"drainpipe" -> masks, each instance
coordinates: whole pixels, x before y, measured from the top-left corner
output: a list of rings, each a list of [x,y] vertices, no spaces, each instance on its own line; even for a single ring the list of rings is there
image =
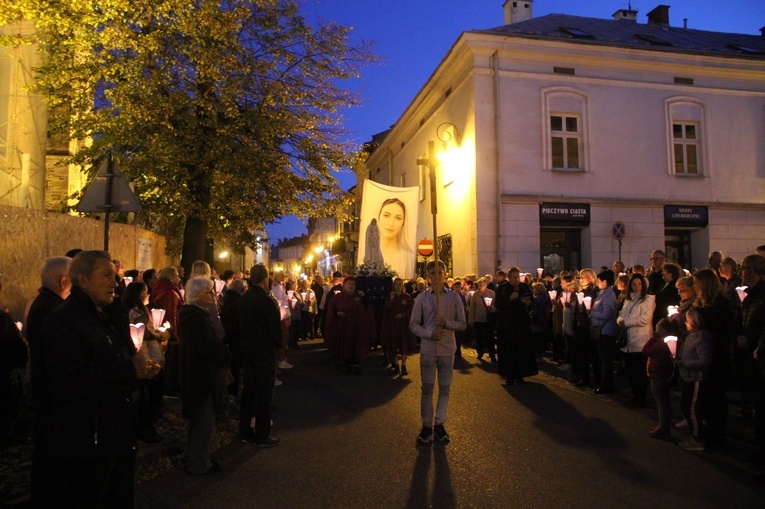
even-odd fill
[[[497,51],[492,57],[494,85],[494,102],[495,134],[495,154],[496,176],[497,202],[497,226],[496,270],[501,270],[502,262],[502,204],[501,200],[503,191],[502,183],[501,144],[502,139],[501,130],[501,123],[499,61],[499,56]]]

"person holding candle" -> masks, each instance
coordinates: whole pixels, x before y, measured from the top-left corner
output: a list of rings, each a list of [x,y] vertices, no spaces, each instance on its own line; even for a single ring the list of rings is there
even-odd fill
[[[630,292],[617,320],[617,324],[627,328],[628,342],[620,351],[625,352],[625,364],[631,387],[632,397],[627,406],[631,408],[642,408],[646,406],[646,395],[648,383],[646,369],[646,358],[642,350],[652,333],[651,323],[655,304],[654,296],[648,294],[648,284],[646,278],[641,274],[633,274],[630,278],[629,284]]]
[[[674,372],[673,348],[677,346],[677,335],[679,328],[677,322],[668,318],[663,318],[657,325],[654,333],[645,344],[642,351],[647,358],[647,374],[652,392],[659,412],[659,424],[648,433],[652,438],[663,439],[669,438],[670,434],[671,414],[671,382]],[[666,339],[674,340],[674,344],[671,348]]]
[[[188,440],[186,472],[192,475],[210,474],[220,472],[220,465],[209,456],[209,448],[213,437],[216,417],[222,413],[222,403],[219,396],[228,384],[220,374],[227,369],[230,355],[226,346],[212,327],[209,310],[215,303],[216,297],[213,280],[208,276],[196,276],[189,279],[185,285],[187,304],[182,307],[179,314],[178,325],[183,341],[181,348],[181,365],[182,415],[188,422]]]
[[[596,275],[592,269],[586,268],[579,272],[579,292],[575,294],[574,302],[570,303],[574,310],[575,325],[572,346],[572,374],[569,380],[578,386],[586,386],[591,384],[596,387],[600,386],[601,378],[601,368],[597,350],[597,341],[593,340],[591,333],[591,321],[585,303],[585,298],[589,297],[591,302],[597,298],[598,290],[596,284]],[[589,371],[592,364],[592,379]]]
[[[659,321],[663,318],[667,317],[667,306],[679,304],[680,298],[676,288],[676,284],[682,273],[682,268],[676,264],[671,262],[667,262],[662,265],[661,273],[665,284],[657,290],[655,296],[655,307],[652,321],[654,329]]]
[[[702,441],[702,431],[703,413],[705,409],[704,400],[707,395],[706,387],[709,370],[712,366],[713,350],[711,331],[707,330],[705,320],[699,308],[694,307],[688,310],[686,318],[686,326],[688,333],[676,361],[678,366],[681,379],[681,408],[689,424],[690,438],[678,444],[681,448],[691,451],[703,451],[705,447]],[[716,278],[714,272],[709,269]]]
[[[180,275],[176,267],[171,266],[160,269],[157,282],[152,293],[152,299],[155,306],[165,310],[165,320],[170,323],[169,337],[165,351],[166,364],[165,368],[166,372],[164,387],[166,396],[177,398],[180,393],[180,360],[179,349],[181,341],[178,325],[178,314],[184,301],[180,291]]]
[[[328,306],[325,337],[334,346],[332,351],[337,358],[342,359],[345,373],[360,375],[360,357],[367,355],[369,350],[367,314],[361,295],[356,290],[356,278],[350,275],[343,280],[343,291],[333,297]]]
[[[148,286],[142,282],[131,282],[127,286],[122,298],[122,304],[128,311],[129,320],[131,324],[144,324],[143,342],[140,351],[164,367],[165,359],[160,345],[165,345],[169,337],[169,331],[159,331],[155,325],[148,307],[149,299]],[[163,387],[164,371],[160,370],[157,376],[145,381],[141,385],[141,390],[137,405],[137,435],[140,440],[147,443],[156,443],[162,439],[156,430],[154,419],[161,414]]]
[[[537,282],[532,285],[533,297],[531,309],[531,332],[536,352],[540,355],[545,352],[549,343],[550,331],[550,320],[552,309],[550,296],[543,282]]]
[[[707,328],[712,334],[713,356],[707,379],[707,392],[705,413],[707,424],[704,435],[706,446],[724,445],[725,438],[728,415],[727,382],[731,374],[731,349],[739,334],[740,326],[736,321],[734,312],[730,302],[722,296],[722,285],[716,272],[711,269],[702,269],[694,274],[693,279],[697,297],[693,306],[701,311]]]
[[[156,375],[160,366],[141,352],[136,353],[128,331],[128,323],[106,311],[115,298],[116,269],[107,251],[82,251],[70,262],[69,277],[73,286],[67,299],[47,316],[40,334],[47,392],[50,396],[47,426],[50,464],[47,487],[48,495],[59,507],[132,507],[134,499],[135,465],[135,407],[132,401],[132,393],[139,381]]]
[[[596,342],[600,363],[601,381],[599,386],[593,390],[597,394],[608,394],[613,392],[613,363],[615,340],[618,332],[616,321],[618,314],[616,307],[616,295],[612,290],[614,279],[614,273],[609,269],[598,274],[596,284],[599,291],[590,309],[591,327],[596,330],[591,336],[597,336]]]
[[[749,355],[748,369],[752,401],[754,412],[754,427],[757,449],[751,457],[756,463],[762,465],[765,461],[765,257],[758,254],[754,254],[745,257],[741,264],[743,284],[747,285],[746,297],[742,303],[742,322],[741,335],[737,341],[738,348]]]
[[[487,351],[491,362],[496,363],[496,356],[492,324],[491,315],[495,310],[494,306],[495,292],[488,288],[489,281],[484,277],[478,279],[477,283],[478,289],[474,294],[468,305],[468,323],[473,329],[476,346],[477,357],[480,362],[485,351]]]

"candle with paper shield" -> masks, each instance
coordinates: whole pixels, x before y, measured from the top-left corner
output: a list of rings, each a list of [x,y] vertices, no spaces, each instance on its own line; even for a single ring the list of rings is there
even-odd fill
[[[123,283],[124,281],[125,286],[127,286],[131,283],[133,282],[133,278],[129,276],[123,278]]]
[[[551,300],[555,300],[557,296],[557,292],[556,290],[552,290],[547,292]]]
[[[225,281],[219,279],[215,279],[217,280],[214,280],[215,293],[219,295],[225,286]]]
[[[23,328],[23,326],[22,322],[18,321],[14,323],[15,324],[18,330],[21,332]]]
[[[741,287],[736,287],[736,290],[738,295],[741,302],[743,302],[747,296],[746,290],[748,289],[748,286],[739,286]]]
[[[673,357],[677,356],[676,355],[677,344],[678,338],[675,336],[665,336],[664,341],[667,345]]]
[[[579,304],[582,305],[584,301],[584,292],[578,292],[576,293],[577,299]]]
[[[145,329],[145,324],[141,323],[135,324],[130,324],[130,332],[131,338],[135,346],[136,351],[140,351],[141,347],[142,347]]]
[[[586,298],[585,296],[582,300],[587,311],[588,309],[588,312],[591,308],[592,302],[592,298],[588,296]]]
[[[542,268],[537,268],[537,273],[539,278],[541,278],[544,272],[544,269]]]
[[[161,332],[165,332],[165,331],[170,329],[171,327],[169,322],[167,321],[165,321],[161,326],[156,329],[160,331]]]
[[[675,305],[669,305],[671,306],[667,306],[667,317],[671,317],[679,313],[679,306]]]
[[[155,328],[159,329],[163,322],[166,311],[163,309],[156,308],[151,310],[152,322]]]
[[[484,297],[484,300],[487,307],[489,307],[492,305],[493,299],[490,297]]]

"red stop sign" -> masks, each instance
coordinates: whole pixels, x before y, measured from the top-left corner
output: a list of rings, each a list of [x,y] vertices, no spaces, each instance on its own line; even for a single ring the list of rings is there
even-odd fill
[[[433,241],[426,238],[418,241],[418,252],[422,257],[427,257],[433,254],[434,246]]]

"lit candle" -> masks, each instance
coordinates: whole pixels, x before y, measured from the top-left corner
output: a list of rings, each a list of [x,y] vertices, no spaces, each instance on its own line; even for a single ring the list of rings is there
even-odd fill
[[[21,333],[23,326],[22,322],[18,321],[14,323],[15,324],[17,328]]]
[[[157,329],[161,332],[165,332],[165,331],[170,329],[171,327],[169,322],[167,321],[166,321]]]
[[[140,351],[141,347],[142,347],[145,329],[145,325],[142,323],[135,324],[130,324],[130,332],[131,338],[135,346],[136,351]]]
[[[552,291],[548,291],[548,295],[549,295],[551,300],[555,300],[557,296],[557,291],[555,290],[550,290]]]
[[[542,268],[537,268],[537,273],[539,278],[541,278],[544,272],[544,269]]]
[[[215,292],[216,294],[220,294],[223,289],[225,286],[225,281],[219,279],[215,279],[217,280],[214,280]]]
[[[745,290],[749,287],[747,286],[739,286],[741,287],[736,287],[736,290],[738,294],[740,301],[743,302],[747,296],[748,295]]]
[[[668,336],[664,338],[664,341],[667,345],[673,357],[677,356],[676,355],[677,344],[678,338],[675,336]]]
[[[592,302],[592,298],[588,296],[583,298],[583,302],[586,309],[586,310],[590,310],[591,308]]]
[[[154,325],[157,330],[162,325],[163,321],[166,311],[163,309],[152,309],[151,311],[152,317],[152,321]]]
[[[675,305],[669,305],[671,306],[667,306],[667,309],[668,317],[671,317],[679,313],[679,306]]]
[[[484,297],[484,300],[487,307],[490,307],[492,304],[493,299],[490,297]]]
[[[580,305],[583,304],[584,298],[584,293],[582,292],[577,292],[577,298],[578,302]]]
[[[123,278],[124,283],[126,286],[133,282],[133,278],[128,276]]]

